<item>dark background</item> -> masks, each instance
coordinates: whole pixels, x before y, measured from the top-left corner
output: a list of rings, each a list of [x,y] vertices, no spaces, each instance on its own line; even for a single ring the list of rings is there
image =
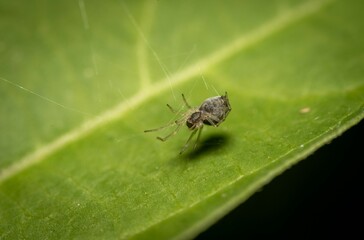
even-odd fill
[[[196,239],[260,239],[264,238],[287,239],[310,239],[319,237],[327,239],[333,238],[358,239],[364,239],[364,188],[363,184],[364,170],[363,166],[364,156],[364,121],[361,122],[348,130],[329,144],[322,147],[313,154],[276,178],[244,203],[235,209],[210,228],[199,235]]]

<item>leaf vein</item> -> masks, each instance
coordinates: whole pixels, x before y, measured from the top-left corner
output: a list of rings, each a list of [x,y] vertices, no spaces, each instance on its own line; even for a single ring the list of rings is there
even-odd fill
[[[159,81],[155,84],[151,85],[149,89],[142,88],[127,101],[122,101],[113,108],[109,109],[97,116],[86,121],[77,128],[73,129],[51,142],[35,150],[22,158],[17,162],[4,169],[0,174],[0,184],[19,173],[41,162],[53,154],[64,148],[68,145],[83,138],[100,127],[108,124],[121,118],[130,110],[146,102],[151,98],[169,89],[172,82],[176,85],[181,84],[200,74],[201,70],[206,70],[259,42],[299,20],[312,14],[318,11],[325,5],[334,0],[324,0],[320,1],[311,1],[293,9],[285,11],[274,18],[267,21],[255,30],[247,34],[241,36],[229,43],[222,45],[224,46],[211,54],[192,64],[170,76],[167,75],[165,79]]]

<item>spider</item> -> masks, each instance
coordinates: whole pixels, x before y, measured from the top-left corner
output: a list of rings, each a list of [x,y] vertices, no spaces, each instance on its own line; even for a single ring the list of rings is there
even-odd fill
[[[209,125],[214,127],[218,127],[226,118],[231,110],[231,108],[228,97],[227,93],[226,91],[224,96],[217,96],[208,98],[202,103],[200,107],[192,107],[188,103],[183,93],[182,98],[188,110],[187,112],[183,114],[181,118],[176,120],[170,124],[157,128],[143,131],[146,132],[152,132],[161,130],[174,125],[178,125],[177,126],[174,131],[164,137],[157,137],[158,140],[165,141],[176,134],[177,134],[184,122],[192,132],[180,152],[181,154],[187,149],[192,138],[197,132],[197,136],[194,147],[195,148],[200,137],[204,125]],[[179,113],[172,108],[168,103],[167,106],[171,111],[173,113]]]

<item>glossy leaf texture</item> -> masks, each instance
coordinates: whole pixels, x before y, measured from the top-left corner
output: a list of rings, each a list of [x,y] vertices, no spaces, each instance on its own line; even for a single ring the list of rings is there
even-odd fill
[[[54,1],[42,0],[36,1],[0,1],[0,133],[0,239],[148,239],[193,238],[282,172],[360,121],[364,115],[364,35],[363,2],[358,0],[341,1],[337,0],[215,1]],[[183,92],[191,105],[198,106],[208,97],[222,95],[227,91],[232,107],[231,115],[217,128],[206,126],[196,148],[190,147],[183,155],[178,154],[191,132],[185,127],[166,142],[156,140],[156,136],[165,136],[174,130],[174,126],[159,132],[146,133],[142,131],[171,123],[179,117],[165,106],[167,102],[182,113],[186,111],[181,96]]]

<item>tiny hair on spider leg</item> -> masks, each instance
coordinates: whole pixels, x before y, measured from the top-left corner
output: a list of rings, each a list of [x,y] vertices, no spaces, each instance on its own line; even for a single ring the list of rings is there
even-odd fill
[[[170,133],[164,137],[157,137],[158,140],[165,141],[171,137],[177,134],[183,124],[186,124],[187,128],[192,131],[189,137],[180,152],[181,155],[189,146],[191,139],[197,134],[196,140],[193,148],[195,148],[200,138],[203,127],[206,125],[217,127],[223,122],[224,122],[230,111],[232,110],[227,93],[225,91],[225,95],[212,97],[205,99],[199,107],[192,107],[187,101],[183,93],[182,98],[185,105],[188,109],[180,118],[171,123],[161,127],[147,130],[144,131],[145,133],[157,131],[174,126],[177,127]],[[173,113],[177,113],[168,103],[167,106],[171,111]]]

